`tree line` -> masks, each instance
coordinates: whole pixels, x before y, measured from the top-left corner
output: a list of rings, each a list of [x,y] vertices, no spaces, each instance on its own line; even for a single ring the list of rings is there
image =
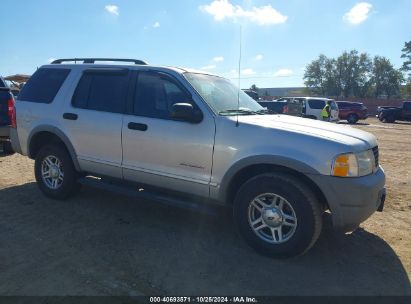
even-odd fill
[[[368,97],[411,97],[411,42],[406,42],[402,51],[402,56],[405,60],[401,69],[396,69],[387,57],[379,56],[372,58],[366,53],[360,53],[356,50],[346,51],[336,58],[329,58],[325,55],[321,55],[306,66],[304,77],[305,84],[309,90],[316,94],[324,96],[343,97],[357,97],[361,98]],[[408,73],[408,78],[405,77],[404,73]]]

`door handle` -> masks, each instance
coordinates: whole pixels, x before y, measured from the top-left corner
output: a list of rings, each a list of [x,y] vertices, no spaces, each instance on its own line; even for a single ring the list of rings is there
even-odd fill
[[[78,119],[78,115],[73,113],[64,113],[63,116],[64,119],[71,120],[76,120]]]
[[[146,124],[130,122],[129,124],[128,122],[128,129],[142,131],[146,131],[148,127]]]

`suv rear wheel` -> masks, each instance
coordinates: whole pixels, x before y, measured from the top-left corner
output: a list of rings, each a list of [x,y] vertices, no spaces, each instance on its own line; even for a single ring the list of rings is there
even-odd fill
[[[395,118],[392,116],[382,116],[380,119],[381,122],[386,123],[391,123],[395,122]]]
[[[47,196],[54,199],[66,199],[78,191],[80,186],[77,182],[78,175],[74,167],[71,157],[64,148],[58,145],[46,145],[38,153],[35,160],[35,177],[40,190]]]
[[[358,115],[351,113],[353,114],[350,114],[348,115],[347,120],[349,124],[353,124],[357,123],[357,122],[359,119]]]
[[[249,245],[259,252],[272,257],[281,258],[290,257],[302,254],[312,247],[319,236],[322,228],[322,209],[315,194],[303,183],[294,177],[283,173],[271,173],[259,175],[249,180],[241,187],[236,196],[234,204],[234,216],[241,234]]]

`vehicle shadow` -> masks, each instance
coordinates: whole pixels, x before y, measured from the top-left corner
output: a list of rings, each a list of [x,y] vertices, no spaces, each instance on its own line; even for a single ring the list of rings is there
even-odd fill
[[[396,253],[383,239],[363,229],[349,235],[338,236],[332,232],[329,216],[325,216],[325,229],[316,245],[305,255],[291,259],[277,260],[261,256],[248,247],[237,234],[230,216],[224,213],[220,216],[203,215],[150,202],[140,201],[85,187],[78,196],[66,201],[56,201],[45,198],[34,183],[30,183],[0,190],[0,295],[137,295],[141,294],[208,295],[411,295],[408,275]]]
[[[354,124],[351,124],[345,121],[339,121],[338,124],[347,125],[355,126],[358,125],[363,126],[370,125],[369,123],[363,122],[358,122]]]
[[[396,121],[393,123],[391,124],[406,125],[411,125],[411,121]]]

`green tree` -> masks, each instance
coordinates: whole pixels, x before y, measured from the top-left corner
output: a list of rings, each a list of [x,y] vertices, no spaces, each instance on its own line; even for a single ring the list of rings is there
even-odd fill
[[[402,86],[401,91],[401,96],[406,99],[410,99],[411,97],[411,81],[406,84],[407,85]]]
[[[335,60],[335,81],[338,94],[344,97],[365,97],[371,84],[372,61],[368,54],[364,53],[360,54],[355,49],[349,52],[345,52]]]
[[[251,84],[250,90],[257,92],[258,91],[258,87],[254,84],[252,86]]]
[[[305,85],[309,88],[314,92],[322,95],[326,95],[326,89],[325,84],[327,80],[326,71],[326,64],[329,59],[324,55],[320,55],[318,59],[315,60],[308,64],[305,70],[304,77]]]
[[[321,54],[319,58],[311,62],[306,68],[304,78],[306,86],[318,94],[329,96],[342,96],[346,97],[353,96],[365,97],[368,93],[371,86],[371,81],[372,61],[368,54],[360,54],[355,50],[344,53],[336,59],[328,58]]]
[[[405,61],[402,66],[401,70],[405,72],[408,72],[408,79],[411,83],[411,41],[407,42],[405,42],[404,47],[402,50],[402,53],[401,58],[404,58],[405,60]]]
[[[401,85],[403,83],[404,79],[402,72],[399,70],[395,69],[390,60],[385,57],[379,56],[375,56],[373,62],[373,83],[375,87],[374,91],[374,95],[377,97],[385,95],[389,98],[391,97],[400,95]]]

